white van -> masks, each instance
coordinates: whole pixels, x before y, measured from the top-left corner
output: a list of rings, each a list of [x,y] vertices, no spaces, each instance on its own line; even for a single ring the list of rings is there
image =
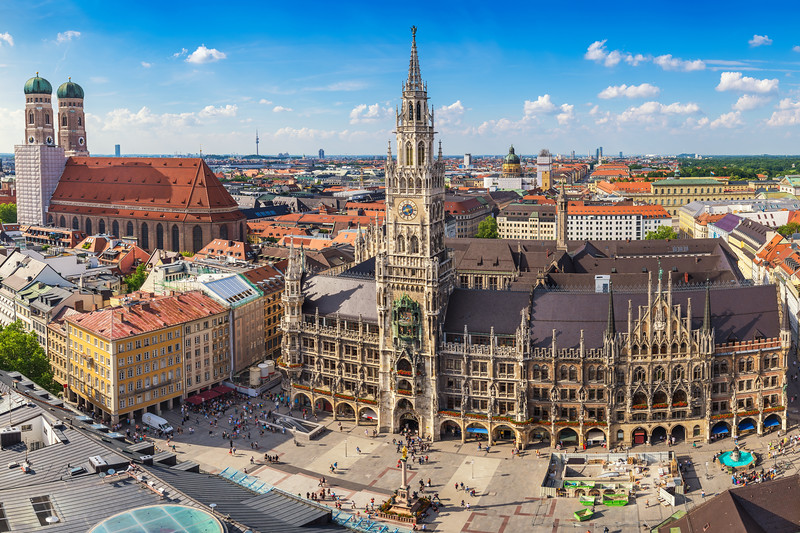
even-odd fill
[[[163,418],[159,416],[152,413],[147,412],[143,414],[142,420],[143,424],[144,424],[158,430],[160,430],[165,433],[173,433],[173,427],[169,425],[167,421]]]

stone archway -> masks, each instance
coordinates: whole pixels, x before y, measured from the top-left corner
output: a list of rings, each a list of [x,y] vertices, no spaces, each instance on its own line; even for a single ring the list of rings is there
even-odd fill
[[[731,428],[730,424],[724,421],[720,421],[712,426],[711,430],[711,434],[712,440],[718,440],[730,436],[730,432]]]
[[[666,441],[667,437],[667,430],[661,426],[657,426],[652,430],[650,438],[650,443],[653,445],[662,443]]]
[[[601,446],[605,443],[607,443],[606,433],[602,429],[596,428],[592,428],[587,431],[584,442],[586,443],[587,447],[595,445]]]
[[[405,412],[400,415],[398,419],[398,426],[401,432],[407,430],[414,433],[418,433],[420,425],[419,424],[419,417],[415,413],[411,412]]]
[[[321,397],[316,399],[316,406],[318,411],[323,411],[331,413],[333,412],[333,405],[329,399]]]
[[[356,420],[356,411],[353,405],[346,401],[342,401],[337,403],[336,408],[336,418],[346,420]]]
[[[758,422],[751,417],[747,417],[740,420],[737,425],[737,436],[741,437],[749,435],[756,432]]]
[[[471,438],[474,440],[480,440],[480,441],[488,439],[488,429],[484,423],[478,422],[472,422],[468,423],[465,429],[465,441]]]
[[[682,442],[686,440],[686,430],[683,425],[678,424],[671,428],[670,433],[671,438],[677,443]]]
[[[359,419],[359,423],[366,424],[378,424],[378,415],[376,411],[371,407],[362,407],[358,410]]]
[[[450,420],[446,420],[441,424],[440,429],[440,440],[461,440],[462,434],[461,426],[457,422]]]
[[[313,405],[310,397],[307,393],[303,392],[296,392],[293,399],[293,403],[296,408],[304,409],[302,408],[309,408]]]
[[[540,445],[544,447],[550,447],[551,437],[550,431],[546,428],[541,426],[539,427],[534,427],[528,434],[528,442],[532,445]]]
[[[771,431],[776,429],[781,428],[782,421],[780,416],[774,413],[766,417],[763,422],[764,431]]]
[[[644,428],[638,427],[632,431],[631,436],[631,444],[634,445],[644,444],[647,440],[647,432]]]
[[[492,431],[492,441],[493,445],[508,443],[515,444],[517,441],[517,433],[515,429],[505,424],[501,424],[494,427]]]
[[[572,428],[568,427],[560,430],[557,435],[557,440],[562,446],[577,446],[579,442],[579,437],[577,432]]]

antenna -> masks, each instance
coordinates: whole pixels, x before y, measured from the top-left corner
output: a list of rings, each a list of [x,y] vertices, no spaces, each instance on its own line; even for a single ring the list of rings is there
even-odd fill
[[[256,154],[258,157],[259,153],[259,142],[258,130],[256,130],[256,136],[255,140],[256,148]]]

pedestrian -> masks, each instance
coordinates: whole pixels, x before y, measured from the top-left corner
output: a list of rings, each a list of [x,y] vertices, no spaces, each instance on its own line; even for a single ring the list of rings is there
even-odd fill
[[[645,505],[646,503],[646,508],[649,508],[649,499],[646,499]]]

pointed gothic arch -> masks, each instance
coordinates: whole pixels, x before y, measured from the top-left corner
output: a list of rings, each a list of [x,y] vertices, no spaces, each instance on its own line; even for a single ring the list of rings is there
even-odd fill
[[[72,229],[77,230],[79,230],[79,221],[77,217],[73,217],[72,224]]]
[[[134,235],[134,229],[132,221],[128,221],[126,225],[126,236],[131,237],[135,236]]]
[[[114,220],[112,223],[112,232],[113,236],[119,238],[120,236],[119,225],[118,221]]]
[[[414,121],[414,107],[413,102],[409,102],[408,111],[409,121]]]
[[[399,253],[405,253],[405,239],[403,235],[402,234],[398,234],[396,238],[396,252]]]
[[[172,247],[172,251],[180,251],[180,230],[177,224],[173,226],[171,232]]]
[[[90,218],[87,218],[85,222],[85,228],[86,234],[90,236],[93,235],[92,226],[92,222]]]
[[[227,240],[229,238],[228,231],[228,227],[226,224],[222,224],[220,228],[220,238],[223,239]]]
[[[140,244],[142,248],[146,249],[150,249],[149,242],[149,232],[147,223],[143,222],[141,226]]]
[[[203,248],[203,234],[202,229],[199,225],[195,225],[192,230],[193,248],[193,252],[195,253],[199,251]]]
[[[62,117],[62,126],[67,126],[67,118],[66,114],[63,114]]]
[[[98,222],[98,233],[101,234],[105,234],[106,232],[106,225],[104,220],[100,219]]]
[[[413,165],[413,146],[411,142],[407,142],[406,144],[405,159],[404,163],[407,165]]]
[[[418,166],[422,166],[425,165],[425,146],[424,144],[421,140],[418,144],[417,151],[417,162]],[[420,184],[421,186],[421,181]]]
[[[423,120],[422,119],[421,106],[421,102],[417,102],[416,107],[416,113],[417,121]]]
[[[66,227],[66,224],[65,217],[62,215],[59,220],[59,227]]]
[[[164,236],[163,225],[159,222],[156,227],[156,248],[160,249],[164,249]]]
[[[409,253],[413,253],[414,254],[419,253],[419,240],[416,235],[412,235],[409,242]]]

